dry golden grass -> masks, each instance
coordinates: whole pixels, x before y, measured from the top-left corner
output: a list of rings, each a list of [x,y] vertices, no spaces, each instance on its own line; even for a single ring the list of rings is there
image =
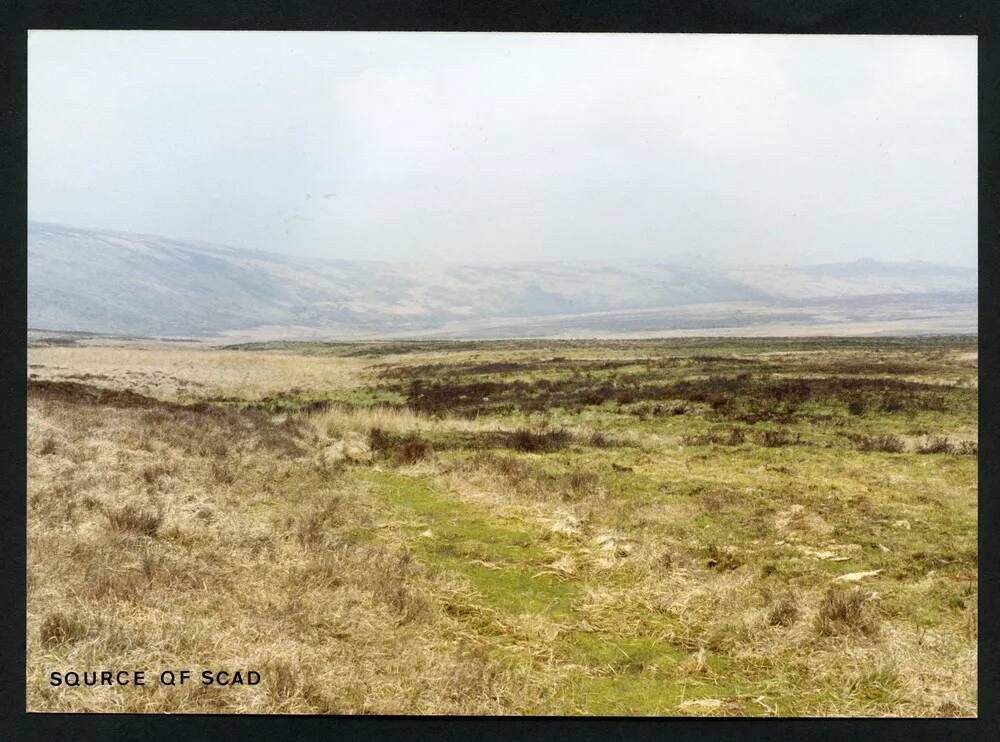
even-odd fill
[[[363,384],[367,378],[364,361],[351,358],[305,356],[277,353],[256,353],[251,363],[244,353],[218,350],[201,344],[152,343],[122,341],[114,344],[85,345],[81,347],[33,347],[28,352],[29,374],[38,379],[74,380],[108,388],[127,389],[161,399],[177,400],[212,397],[239,397],[251,400],[282,392],[294,387],[309,391],[352,388]]]
[[[393,433],[430,433],[452,431],[489,431],[503,429],[496,420],[476,420],[448,417],[432,417],[406,408],[377,405],[366,407],[351,407],[335,405],[328,409],[309,415],[309,420],[321,434],[334,438],[340,437],[349,432],[366,434],[374,428]]]
[[[241,419],[164,407],[151,409],[108,409],[69,399],[32,400],[29,411],[29,709],[63,711],[197,711],[359,713],[494,713],[518,708],[529,695],[525,680],[460,642],[458,627],[438,600],[461,588],[443,575],[428,575],[396,539],[370,539],[371,520],[378,507],[367,490],[341,474],[318,469],[309,455],[296,455],[279,443],[272,422],[259,418],[249,430]],[[74,669],[258,669],[267,681],[253,688],[228,689],[191,685],[187,688],[50,688],[47,672]]]

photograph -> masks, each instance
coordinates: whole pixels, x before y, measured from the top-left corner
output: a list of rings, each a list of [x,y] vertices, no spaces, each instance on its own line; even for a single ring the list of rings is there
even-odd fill
[[[961,35],[142,30],[51,30],[27,32],[26,709],[30,713],[572,717],[978,717],[979,713],[979,325],[978,36]]]

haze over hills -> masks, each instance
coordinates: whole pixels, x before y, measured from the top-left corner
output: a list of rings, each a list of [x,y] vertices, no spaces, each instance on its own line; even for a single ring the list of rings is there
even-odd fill
[[[32,222],[28,231],[28,328],[161,337],[246,338],[491,338],[740,334],[745,335],[962,333],[976,331],[977,270],[918,262],[890,263],[871,260],[803,266],[722,265],[687,255],[653,263],[582,262],[429,264],[304,258],[159,237]]]

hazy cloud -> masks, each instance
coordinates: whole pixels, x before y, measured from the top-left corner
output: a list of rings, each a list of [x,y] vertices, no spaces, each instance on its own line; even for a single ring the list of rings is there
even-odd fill
[[[976,264],[976,39],[967,37],[131,32],[42,32],[31,32],[29,44],[29,215],[32,219],[127,230],[324,257],[402,260],[486,260],[621,259],[652,260],[689,251],[737,262],[817,262],[868,257]]]

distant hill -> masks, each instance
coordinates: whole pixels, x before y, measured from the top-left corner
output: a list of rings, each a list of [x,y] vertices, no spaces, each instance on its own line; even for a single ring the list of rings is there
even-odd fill
[[[28,232],[28,326],[35,329],[165,337],[239,338],[314,337],[329,338],[647,336],[670,334],[860,334],[976,331],[977,271],[918,262],[891,263],[868,260],[812,266],[722,266],[691,258],[655,263],[578,262],[467,264],[398,263],[304,258],[142,235],[31,222]]]

